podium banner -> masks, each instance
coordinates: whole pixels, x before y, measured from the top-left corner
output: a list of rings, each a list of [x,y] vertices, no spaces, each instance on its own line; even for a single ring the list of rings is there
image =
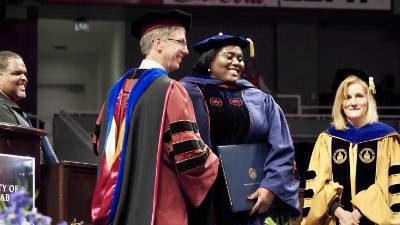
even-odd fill
[[[280,0],[280,7],[296,8],[300,8],[333,9],[342,9],[365,10],[391,10],[391,0]]]
[[[163,0],[163,4],[166,5],[189,5],[208,6],[226,6],[257,7],[278,7],[278,0]]]
[[[28,195],[32,196],[32,205],[35,206],[34,202],[35,198],[34,196],[35,192],[35,159],[32,157],[19,156],[15,155],[4,154],[0,154],[0,202],[7,203],[10,199],[10,194],[17,192],[23,188],[24,188]]]
[[[104,4],[134,4],[161,5],[161,1],[163,0],[48,0],[45,2],[56,3],[71,3],[76,4],[85,3]]]

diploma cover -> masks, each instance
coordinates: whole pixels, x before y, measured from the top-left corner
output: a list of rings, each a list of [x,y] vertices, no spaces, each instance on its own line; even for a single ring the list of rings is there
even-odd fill
[[[255,202],[247,199],[248,196],[258,189],[261,182],[265,176],[265,173],[263,169],[266,157],[267,157],[268,150],[267,144],[263,143],[256,143],[252,144],[246,144],[234,145],[218,146],[217,149],[219,153],[226,185],[227,188],[232,212],[244,211],[252,208]]]

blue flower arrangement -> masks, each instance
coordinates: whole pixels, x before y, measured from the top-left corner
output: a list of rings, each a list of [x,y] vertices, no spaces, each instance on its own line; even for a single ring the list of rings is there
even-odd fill
[[[0,225],[51,225],[52,220],[50,217],[43,215],[37,211],[35,207],[32,208],[32,199],[23,188],[17,192],[11,193],[8,203],[0,202]],[[58,225],[66,225],[68,224],[64,221],[57,224]]]

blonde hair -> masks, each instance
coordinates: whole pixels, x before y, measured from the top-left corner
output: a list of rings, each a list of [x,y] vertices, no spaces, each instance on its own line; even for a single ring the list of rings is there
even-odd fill
[[[349,85],[356,83],[360,84],[367,95],[368,106],[366,114],[366,123],[378,122],[378,116],[376,102],[372,92],[369,88],[366,82],[365,82],[358,77],[354,75],[350,75],[344,80],[340,84],[337,90],[332,110],[332,126],[337,130],[345,130],[349,128],[346,126],[347,120],[343,110],[343,104],[346,97]]]
[[[165,26],[157,28],[156,28],[146,33],[141,37],[140,42],[140,48],[143,55],[144,56],[148,55],[152,47],[152,44],[155,38],[158,37],[162,39],[167,38],[170,34],[173,31],[181,27],[179,26]]]

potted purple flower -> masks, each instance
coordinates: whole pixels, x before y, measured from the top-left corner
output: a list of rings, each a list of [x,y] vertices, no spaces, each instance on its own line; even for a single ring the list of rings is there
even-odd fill
[[[32,199],[27,193],[24,189],[18,191],[10,194],[10,197],[8,203],[0,202],[0,225],[51,225],[52,220],[50,217],[43,215],[37,211],[35,207],[32,208]],[[57,224],[58,225],[66,225],[68,224],[64,221]]]

